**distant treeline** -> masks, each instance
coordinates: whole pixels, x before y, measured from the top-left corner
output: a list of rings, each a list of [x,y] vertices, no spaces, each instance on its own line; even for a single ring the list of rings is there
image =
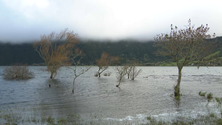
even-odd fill
[[[139,61],[141,62],[139,63],[154,63],[163,60],[163,57],[160,57],[155,55],[155,51],[158,49],[153,46],[153,43],[155,42],[149,41],[150,42],[126,41],[113,42],[99,41],[101,42],[94,41],[90,40],[92,41],[80,41],[80,43],[76,46],[78,47],[83,50],[83,51],[86,55],[85,56],[81,61],[82,64],[95,64],[95,60],[100,58],[102,52],[106,52],[113,56],[117,56],[121,57],[121,61],[120,64],[125,63],[126,63],[127,60],[131,60],[135,59]],[[18,44],[0,43],[0,65],[5,66],[3,65],[22,64],[27,64],[29,65],[45,63],[44,62],[40,57],[39,54],[35,51],[31,42],[29,43]]]
[[[100,58],[102,52],[106,52],[113,56],[117,56],[121,57],[120,64],[124,64],[125,63],[129,60],[137,60],[143,65],[155,65],[156,63],[164,61],[165,62],[170,61],[169,58],[165,57],[158,56],[154,53],[156,52],[158,48],[154,46],[154,41],[141,42],[137,41],[129,40],[131,41],[123,40],[115,42],[101,41],[96,41],[90,40],[92,41],[80,41],[80,43],[76,46],[78,47],[83,50],[83,51],[86,55],[81,61],[82,64],[95,64],[95,60]],[[29,64],[27,65],[43,64],[44,62],[40,57],[38,53],[34,50],[32,43],[30,42],[31,43],[16,44],[4,43],[0,43],[0,65],[2,66],[16,64]],[[220,37],[215,40],[218,45],[217,46],[215,50],[216,51],[220,51],[222,46],[221,41],[222,43],[222,37]]]

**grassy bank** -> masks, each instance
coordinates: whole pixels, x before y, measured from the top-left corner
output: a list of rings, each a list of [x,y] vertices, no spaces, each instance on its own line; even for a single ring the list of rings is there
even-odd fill
[[[129,125],[133,124],[135,125],[136,124],[131,122],[133,121],[122,121],[104,120],[100,119],[88,121],[84,119],[84,120],[78,115],[72,114],[74,115],[68,115],[65,117],[53,118],[55,117],[49,116],[36,117],[30,116],[24,119],[22,116],[22,112],[18,113],[14,113],[10,108],[9,112],[0,112],[0,124],[9,125],[40,125],[38,124],[45,125],[113,125],[118,124]],[[222,112],[219,114],[210,113],[206,115],[198,115],[194,118],[190,117],[177,116],[174,120],[164,121],[152,116],[147,117],[147,122],[142,124],[143,125],[222,125],[222,120],[221,116]],[[137,123],[140,124],[142,123]]]

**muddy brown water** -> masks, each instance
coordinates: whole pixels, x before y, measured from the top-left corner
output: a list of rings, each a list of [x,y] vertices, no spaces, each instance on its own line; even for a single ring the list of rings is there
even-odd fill
[[[53,81],[52,79],[52,88],[48,87],[50,73],[41,70],[46,67],[32,66],[28,68],[35,73],[35,78],[28,80],[4,80],[2,75],[4,67],[0,67],[0,111],[5,111],[5,109],[20,109],[19,111],[23,117],[37,116],[43,116],[64,117],[70,114],[79,114],[83,120],[95,120],[120,121],[141,122],[145,122],[147,116],[157,117],[166,120],[178,116],[192,116],[194,117],[201,114],[206,114],[210,112],[214,112],[219,113],[220,110],[215,102],[208,103],[206,98],[198,96],[199,91],[213,92],[214,97],[222,97],[222,75],[221,71],[222,67],[201,67],[198,69],[195,67],[184,67],[182,73],[181,92],[182,94],[180,103],[170,96],[173,94],[173,86],[176,84],[178,71],[176,67],[148,67],[144,66],[136,68],[142,69],[142,73],[133,81],[126,79],[122,82],[119,88],[115,87],[118,83],[116,79],[115,67],[110,67],[106,72],[112,72],[110,76],[101,76],[101,78],[93,77],[98,67],[92,67],[88,72],[77,78],[75,86],[75,94],[71,93],[72,89],[73,71],[67,68],[61,68]],[[80,69],[84,67],[77,67]]]

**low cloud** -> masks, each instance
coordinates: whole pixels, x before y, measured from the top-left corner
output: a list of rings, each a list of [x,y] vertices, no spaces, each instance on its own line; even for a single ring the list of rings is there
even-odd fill
[[[77,1],[69,0],[64,1],[60,0],[19,0],[21,1],[13,0],[8,1],[6,0],[2,0],[0,3],[0,18],[1,22],[0,27],[0,41],[10,41],[15,42],[19,41],[38,40],[42,34],[48,34],[53,31],[58,32],[67,28],[79,34],[80,38],[105,39],[122,39],[126,38],[141,39],[152,39],[156,34],[169,32],[171,24],[177,25],[180,28],[184,28],[187,23],[188,19],[191,19],[193,24],[197,26],[208,23],[211,28],[210,32],[211,34],[215,32],[218,36],[222,35],[222,31],[220,27],[222,27],[222,18],[220,15],[222,11],[216,1],[200,1],[191,1],[191,0],[180,2],[182,1],[171,0],[167,1],[163,0],[154,1],[150,2],[146,0],[131,0],[133,1],[123,0],[119,1],[115,0],[81,0]]]

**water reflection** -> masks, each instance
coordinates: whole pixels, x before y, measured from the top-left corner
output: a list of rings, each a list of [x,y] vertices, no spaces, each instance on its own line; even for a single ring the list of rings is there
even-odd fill
[[[38,90],[38,95],[41,100],[40,105],[39,105],[41,110],[40,110],[42,115],[49,115],[49,114],[53,115],[57,115],[61,114],[65,115],[72,114],[78,112],[79,107],[78,103],[72,103],[75,102],[75,98],[71,98],[74,96],[71,93],[71,91],[69,92],[71,86],[67,86],[67,82],[70,82],[63,79],[47,79],[42,85],[43,88]],[[46,86],[50,81],[51,83],[51,87],[49,88],[45,88]]]

